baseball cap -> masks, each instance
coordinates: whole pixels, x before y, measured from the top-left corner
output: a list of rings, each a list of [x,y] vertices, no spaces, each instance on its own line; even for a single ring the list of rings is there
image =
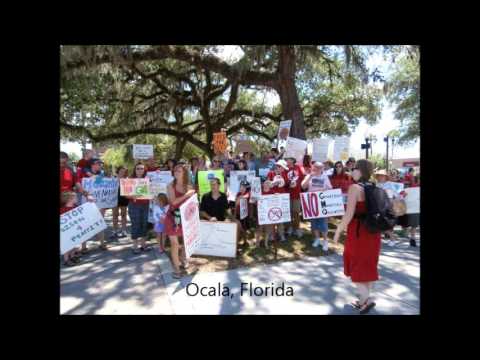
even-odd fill
[[[89,162],[89,164],[90,166],[95,164],[98,163],[102,164],[104,162],[101,159],[97,158],[92,158]]]

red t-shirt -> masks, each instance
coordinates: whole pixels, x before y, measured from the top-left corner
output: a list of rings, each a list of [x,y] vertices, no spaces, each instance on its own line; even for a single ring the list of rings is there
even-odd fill
[[[266,191],[263,189],[263,185],[262,188],[262,195],[269,195],[274,194],[274,190],[272,189],[268,190],[270,191]]]
[[[155,171],[160,170],[160,167],[147,167],[146,170],[147,172],[151,172]]]
[[[280,175],[284,180],[284,186],[282,187],[276,186],[272,187],[272,194],[279,193],[287,193],[289,192],[288,187],[288,180],[287,173],[286,171],[282,171]],[[267,174],[267,179],[271,181],[277,176],[273,170]]]
[[[348,175],[344,173],[334,176],[333,175],[329,177],[331,184],[333,189],[340,188],[342,191],[342,193],[348,193],[348,189],[351,184],[353,184],[353,179]]]
[[[66,167],[64,168],[60,168],[60,193],[68,191],[74,191],[73,187],[74,187],[76,182],[76,178],[74,173],[70,168]]]
[[[301,188],[301,183],[304,178],[305,175],[303,169],[298,165],[294,165],[294,166],[290,168],[287,172],[287,177],[289,181],[288,184],[288,190],[290,194],[290,198],[294,200],[300,198]],[[297,181],[296,182],[296,186],[293,188],[290,187],[290,182],[293,180]]]
[[[411,187],[414,183],[414,176],[410,174],[407,173],[404,177],[403,181],[404,185],[409,186]]]

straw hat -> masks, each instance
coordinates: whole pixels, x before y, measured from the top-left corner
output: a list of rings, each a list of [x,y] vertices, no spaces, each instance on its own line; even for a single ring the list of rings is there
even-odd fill
[[[382,170],[377,170],[374,174],[375,176],[379,175],[383,175],[388,177],[390,176],[385,169],[380,169]]]

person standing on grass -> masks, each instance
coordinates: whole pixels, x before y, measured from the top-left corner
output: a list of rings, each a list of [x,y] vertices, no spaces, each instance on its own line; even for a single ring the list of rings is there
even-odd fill
[[[164,226],[167,213],[169,208],[167,194],[161,193],[156,197],[156,202],[153,209],[153,217],[155,221],[154,230],[156,234],[157,241],[159,245],[159,253],[161,254],[165,252],[165,243],[166,239],[165,226]]]
[[[258,225],[255,232],[255,246],[260,246],[261,244],[261,236],[264,235],[264,244],[265,250],[269,248],[268,240],[272,238],[272,226],[268,225],[262,225],[258,224]],[[262,195],[269,195],[273,194],[273,191],[270,185],[270,181],[265,181],[262,185]]]
[[[285,158],[288,168],[287,172],[288,182],[288,190],[290,194],[290,202],[291,218],[292,220],[291,225],[287,231],[287,233],[290,237],[295,231],[295,235],[300,238],[303,236],[303,231],[299,229],[300,223],[301,204],[300,200],[301,186],[301,182],[303,181],[304,175],[302,168],[296,164],[296,159],[292,157]]]
[[[315,162],[312,166],[312,172],[306,176],[302,182],[302,189],[312,192],[323,191],[332,189],[332,187],[328,176],[323,171],[324,164],[320,162]],[[317,247],[321,245],[324,252],[328,252],[328,218],[316,218],[310,220],[312,232],[314,236],[314,240],[312,244],[313,247]],[[319,239],[321,233],[324,239],[323,242]]]
[[[178,279],[182,277],[181,268],[180,270],[181,262],[180,257],[182,258],[183,264],[183,269],[186,269],[187,265],[184,248],[180,243],[180,238],[183,238],[183,233],[179,207],[192,196],[196,196],[196,191],[190,183],[187,168],[181,165],[177,165],[174,169],[174,180],[169,184],[167,188],[169,203],[169,209],[165,221],[165,230],[167,235],[169,236],[171,248],[171,256],[174,269],[173,278]]]
[[[120,187],[119,185],[118,194],[118,206],[112,209],[112,215],[113,229],[114,231],[111,238],[122,237],[127,237],[127,209],[129,201],[125,196],[120,196]],[[118,180],[127,178],[127,168],[123,166],[119,166],[117,169],[117,176],[116,176]],[[118,225],[118,217],[120,213],[121,219],[122,230],[119,232]]]
[[[139,196],[126,196],[129,201],[128,208],[128,212],[131,222],[131,236],[133,243],[132,253],[136,254],[140,254],[141,251],[150,251],[153,249],[146,244],[149,207],[150,199],[138,199]],[[139,162],[135,165],[131,178],[134,179],[146,178],[146,166]],[[139,243],[142,245],[138,248]]]
[[[360,220],[367,210],[363,185],[370,180],[373,170],[373,165],[370,161],[361,159],[356,164],[352,171],[352,178],[356,182],[349,187],[347,206],[346,212],[336,230],[333,242],[337,243],[340,236],[344,229],[347,229],[347,236],[343,255],[344,265],[344,274],[351,278],[352,282],[356,285],[358,293],[358,300],[352,303],[355,308],[359,310],[361,314],[368,313],[375,305],[371,298],[371,292],[374,282],[379,279],[378,272],[378,266],[381,244],[381,232],[371,233]]]
[[[288,176],[287,174],[288,168],[287,164],[285,160],[278,160],[275,164],[274,170],[270,171],[267,176],[268,186],[271,188],[272,194],[283,194],[289,192],[288,187]],[[281,242],[287,241],[284,232],[284,226],[283,222],[282,223],[269,225],[268,224],[270,236],[274,236],[276,226],[278,236],[279,236]]]

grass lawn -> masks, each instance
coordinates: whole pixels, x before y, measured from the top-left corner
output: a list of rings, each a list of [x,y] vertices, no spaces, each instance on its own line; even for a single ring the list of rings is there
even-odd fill
[[[189,272],[211,272],[246,267],[251,267],[285,261],[292,261],[301,259],[307,256],[327,256],[321,249],[321,247],[315,248],[312,247],[313,236],[310,230],[310,222],[302,222],[300,226],[304,233],[303,238],[298,238],[294,235],[288,237],[286,242],[278,242],[277,257],[275,261],[275,251],[272,242],[269,242],[269,250],[262,247],[255,247],[253,244],[255,238],[253,229],[247,233],[250,245],[246,247],[239,246],[240,250],[236,258],[224,258],[208,256],[193,255],[189,261],[190,265]],[[329,243],[329,253],[334,253],[343,254],[343,249],[344,237],[341,236],[338,244]],[[328,238],[332,241],[335,231],[336,225],[340,220],[330,218]],[[167,250],[169,247],[167,240]]]

